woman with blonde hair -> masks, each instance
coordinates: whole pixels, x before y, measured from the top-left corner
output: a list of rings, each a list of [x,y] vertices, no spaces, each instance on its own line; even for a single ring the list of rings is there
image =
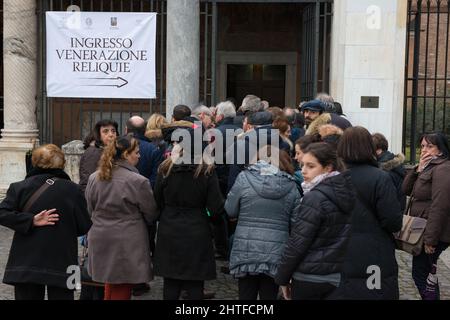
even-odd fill
[[[6,198],[0,204],[0,224],[14,230],[15,232],[5,270],[3,282],[14,286],[15,300],[44,300],[46,288],[48,300],[74,300],[75,282],[72,289],[68,288],[68,281],[71,274],[67,272],[69,266],[78,266],[78,252],[77,237],[87,233],[91,225],[91,221],[88,214],[84,197],[77,184],[71,182],[69,176],[63,171],[65,163],[64,153],[54,144],[47,144],[35,149],[32,154],[32,169],[27,175],[25,180],[11,184],[7,192]]]
[[[167,120],[166,119],[163,115],[158,113],[153,113],[150,117],[147,122],[146,130],[145,135],[149,140],[156,144],[158,144],[158,142],[163,140],[163,137],[161,129],[162,129],[164,125],[168,124]]]
[[[93,225],[88,235],[89,248],[88,265],[88,272],[95,282],[105,283],[105,300],[129,300],[131,296],[133,285],[149,282],[152,278],[152,271],[147,226],[153,222],[157,215],[155,203],[148,178],[140,175],[135,167],[139,160],[139,147],[138,140],[129,135],[120,137],[106,147],[100,161],[99,170],[90,176],[86,190],[86,195],[89,211],[92,216]]]
[[[166,119],[163,115],[157,113],[153,113],[148,120],[145,135],[152,144],[156,146],[159,154],[160,155],[156,157],[157,161],[157,166],[159,166],[165,158],[166,151],[168,146],[166,141],[163,139],[162,128],[169,124]]]
[[[161,213],[159,220],[154,261],[155,274],[164,278],[163,299],[168,300],[178,300],[182,289],[187,291],[187,299],[204,299],[203,290],[205,280],[212,280],[216,278],[216,269],[214,257],[213,242],[209,222],[217,218],[222,212],[224,203],[219,186],[218,179],[213,166],[202,162],[196,165],[193,142],[192,149],[184,148],[183,144],[175,144],[171,157],[167,158],[160,166],[155,187],[155,198]]]

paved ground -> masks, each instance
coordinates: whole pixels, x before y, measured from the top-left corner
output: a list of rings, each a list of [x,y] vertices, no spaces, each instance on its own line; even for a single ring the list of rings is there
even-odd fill
[[[216,295],[215,299],[237,299],[237,281],[231,277],[220,272],[220,267],[225,265],[225,262],[217,261],[217,280],[206,282],[206,287],[208,291],[214,291]],[[419,299],[418,293],[414,285],[410,274],[411,266],[411,257],[407,254],[397,252],[397,258],[400,270],[399,274],[400,294],[402,300],[412,300]],[[450,249],[443,253],[438,265],[438,272],[441,289],[441,299],[450,300]],[[0,227],[0,275],[3,279],[4,268],[6,264],[12,238],[13,232],[6,228]],[[151,287],[151,291],[147,294],[136,298],[145,300],[150,299],[162,299],[162,279],[158,277],[150,283]],[[0,300],[8,300],[13,299],[13,287],[8,285],[0,284]]]

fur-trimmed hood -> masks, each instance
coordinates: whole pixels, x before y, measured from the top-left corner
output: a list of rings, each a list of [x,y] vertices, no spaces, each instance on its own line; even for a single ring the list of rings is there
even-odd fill
[[[405,160],[405,156],[401,153],[395,155],[389,151],[385,151],[380,155],[378,159],[379,167],[384,170],[387,171],[391,171],[401,166],[403,166],[403,164]]]
[[[171,143],[171,137],[173,132],[178,129],[189,128],[193,129],[194,127],[194,123],[188,121],[182,120],[178,121],[175,121],[171,123],[165,124],[163,125],[161,130],[163,138],[166,142]]]
[[[181,120],[177,121],[175,121],[171,123],[169,123],[162,125],[162,129],[177,127],[192,127],[193,125],[193,123],[189,121]]]
[[[161,139],[163,138],[162,131],[161,129],[150,129],[152,130],[147,130],[145,134],[146,137],[151,140],[157,139]]]
[[[331,122],[331,115],[328,113],[324,113],[320,115],[319,115],[308,127],[306,131],[306,135],[311,135],[318,134],[319,132],[319,127],[323,125],[328,124]]]
[[[343,134],[343,130],[336,126],[332,124],[325,124],[327,125],[322,125],[320,126],[318,131],[320,135],[322,138],[325,137],[333,135],[337,135],[340,136]]]

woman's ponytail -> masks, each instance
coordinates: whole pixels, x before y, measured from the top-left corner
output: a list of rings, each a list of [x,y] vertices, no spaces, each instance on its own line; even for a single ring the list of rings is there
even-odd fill
[[[99,165],[99,180],[111,180],[112,176],[112,172],[116,161],[122,159],[124,159],[124,155],[128,154],[134,150],[138,147],[138,140],[134,138],[131,134],[119,137],[105,147],[100,160]]]
[[[114,165],[113,161],[117,153],[116,144],[116,140],[114,140],[114,141],[110,143],[104,148],[99,164],[99,172],[98,176],[99,180],[111,180],[112,174],[113,165]]]

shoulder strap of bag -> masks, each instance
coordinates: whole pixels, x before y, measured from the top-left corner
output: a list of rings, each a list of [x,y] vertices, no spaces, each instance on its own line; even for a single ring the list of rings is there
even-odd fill
[[[27,212],[35,202],[49,187],[55,183],[55,181],[59,180],[60,179],[55,177],[53,178],[47,179],[43,185],[36,190],[33,194],[27,201],[22,211]]]
[[[410,214],[410,210],[412,206],[413,201],[415,200],[414,195],[414,189],[418,179],[418,175],[416,178],[416,179],[413,184],[411,191],[411,195],[409,197],[407,205],[405,209],[404,214],[409,216]],[[415,170],[414,168],[413,170]]]

